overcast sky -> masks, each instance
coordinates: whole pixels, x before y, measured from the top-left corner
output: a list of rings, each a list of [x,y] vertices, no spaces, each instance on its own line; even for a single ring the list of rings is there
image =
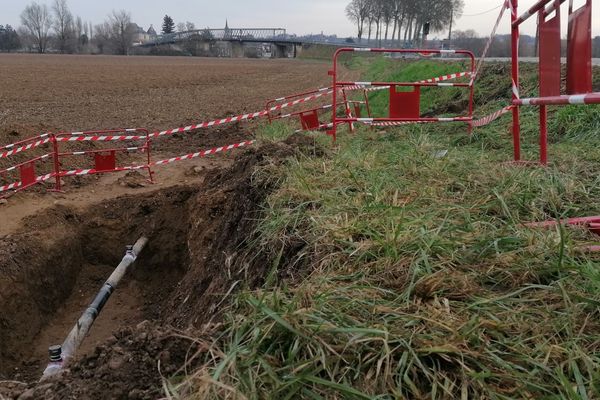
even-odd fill
[[[158,32],[164,15],[169,14],[177,22],[192,21],[199,27],[223,28],[227,18],[231,27],[282,27],[295,34],[319,33],[336,34],[342,37],[356,35],[355,27],[345,18],[344,10],[349,0],[183,0],[162,1],[133,0],[67,0],[73,13],[96,24],[102,21],[112,9],[125,9],[131,12],[134,21],[146,29],[153,23]],[[503,0],[466,0],[465,15],[457,21],[455,28],[460,30],[473,29],[483,36],[487,36],[496,20],[498,14],[498,10],[479,15],[475,15],[489,10],[503,3]],[[0,0],[0,24],[20,25],[20,14],[29,1],[21,0]],[[595,6],[593,35],[600,35],[600,7]],[[520,7],[524,11],[537,0],[520,0]],[[531,35],[536,31],[533,19],[523,30]],[[508,14],[499,33],[508,33]],[[37,2],[51,4],[53,0],[39,0]],[[439,33],[433,36],[446,36],[448,33]],[[576,4],[582,3],[586,0],[575,0]],[[566,6],[562,7],[566,15]]]

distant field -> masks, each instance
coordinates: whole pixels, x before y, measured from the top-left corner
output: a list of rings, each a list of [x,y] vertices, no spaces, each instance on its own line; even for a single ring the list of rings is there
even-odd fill
[[[14,134],[6,141],[6,135],[16,131],[24,137],[48,130],[75,130],[126,127],[167,128],[205,119],[223,116],[235,112],[260,110],[267,99],[298,90],[317,87],[328,80],[326,63],[291,60],[249,60],[172,57],[137,57],[30,55],[0,55],[0,81],[2,88],[0,99],[0,143],[12,141]]]

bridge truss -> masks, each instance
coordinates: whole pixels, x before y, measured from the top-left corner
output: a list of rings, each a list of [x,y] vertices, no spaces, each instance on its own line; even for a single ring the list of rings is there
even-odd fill
[[[236,41],[257,42],[264,41],[268,42],[281,41],[288,41],[289,39],[285,29],[279,28],[230,28],[226,29],[201,29],[160,35],[154,39],[144,44],[145,46],[152,45],[170,44],[190,40],[198,40],[209,41],[213,40],[228,41]]]

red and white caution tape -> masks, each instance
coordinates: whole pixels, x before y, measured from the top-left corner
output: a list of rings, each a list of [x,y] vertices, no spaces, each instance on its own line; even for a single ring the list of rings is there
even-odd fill
[[[150,163],[150,166],[158,166],[191,159],[204,157],[215,154],[229,151],[235,149],[252,145],[256,142],[252,140],[220,147],[219,147],[198,152],[163,160],[158,161]]]
[[[467,117],[450,117],[448,118],[442,117],[438,118],[431,118],[426,120],[416,121],[376,121],[372,118],[359,118],[355,121],[357,122],[372,126],[394,126],[412,124],[426,123],[447,122],[464,122],[468,123],[471,120]]]
[[[413,84],[419,84],[438,83],[460,78],[462,77],[469,76],[473,73],[470,72],[460,72],[458,73],[450,74],[432,78],[415,82]],[[345,90],[358,90],[363,89],[369,91],[374,91],[385,90],[390,88],[390,86],[372,86],[372,82],[354,82],[354,84],[349,86],[343,86],[342,89]],[[438,86],[452,86],[452,84],[441,84]]]
[[[474,127],[480,127],[485,126],[498,119],[502,116],[510,112],[510,111],[515,107],[511,105],[504,108],[496,112],[478,120],[472,122],[471,125]]]
[[[510,7],[509,0],[505,0],[501,10],[491,34],[485,47],[481,57],[478,63],[474,74],[472,75],[470,85],[472,86],[477,78],[479,74],[485,60],[487,56],[487,54],[496,35],[497,30],[500,24],[506,10]]]
[[[23,185],[21,181],[2,186],[0,186],[0,192],[3,192],[11,190],[16,190],[22,187]],[[48,174],[36,177],[36,183],[39,183],[45,181],[54,177],[56,173],[50,173]]]
[[[449,80],[457,79],[462,77],[469,76],[473,73],[469,72],[459,72],[461,73],[457,73],[445,75],[417,82],[418,83],[432,83],[443,82]]]
[[[239,143],[213,148],[194,153],[153,162],[148,164],[133,166],[119,167],[110,171],[130,171],[134,170],[147,169],[148,167],[164,165],[177,162],[211,155],[224,152],[254,144],[254,140],[250,141],[246,141]],[[90,175],[107,171],[99,171],[95,169],[78,169],[74,170],[61,172],[60,176],[77,176]]]
[[[59,136],[56,138],[57,142],[76,142],[99,141],[103,142],[110,141],[128,141],[147,140],[149,137],[145,135],[134,135],[136,136],[128,135],[85,135],[85,133],[79,132],[76,132],[69,134],[71,136]]]
[[[383,122],[379,122],[365,123],[370,126],[381,127],[401,126],[405,125],[422,124],[429,123],[433,123],[436,121],[401,121],[403,122],[397,121],[387,121]]]
[[[254,119],[259,117],[266,116],[269,112],[276,111],[320,98],[333,93],[332,90],[322,92],[304,98],[281,104],[272,107],[268,110],[225,118],[223,119],[206,122],[179,128],[157,132],[150,134],[149,137],[157,137],[175,134],[176,133],[181,133],[199,129],[231,123]]]
[[[474,127],[481,127],[489,124],[511,111],[515,106],[511,105],[478,120],[470,121],[464,117],[454,118],[437,118],[432,121],[391,121],[375,122],[371,119],[365,118],[358,121],[371,126],[385,127],[406,125],[413,124],[418,124],[440,122],[461,122],[470,123]]]
[[[371,82],[355,82],[355,84],[347,86],[341,86],[342,90],[349,90],[347,91],[356,90],[365,90],[369,92],[373,91],[377,91],[389,89],[391,87],[389,86],[373,86],[372,87]]]
[[[48,134],[44,134],[40,136],[40,140],[35,141],[31,143],[19,147],[15,147],[15,144],[11,144],[7,145],[2,148],[4,150],[8,149],[10,150],[0,153],[0,158],[6,158],[15,154],[35,148],[50,142],[51,140]]]

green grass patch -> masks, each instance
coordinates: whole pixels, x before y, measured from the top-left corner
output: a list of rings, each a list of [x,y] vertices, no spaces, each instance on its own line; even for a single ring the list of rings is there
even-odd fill
[[[523,222],[600,214],[600,151],[597,138],[598,112],[569,107],[553,111],[551,167],[517,167],[505,163],[512,152],[507,117],[467,137],[463,126],[425,126],[380,130],[361,127],[355,134],[341,133],[334,147],[325,135],[314,133],[327,151],[323,157],[296,156],[280,167],[259,172],[273,174],[284,183],[269,197],[260,229],[258,248],[271,255],[277,269],[283,249],[291,243],[302,244],[298,257],[311,260],[302,280],[279,281],[275,270],[262,290],[241,292],[233,300],[202,370],[196,374],[198,398],[297,399],[588,399],[600,398],[600,275],[597,258],[579,250],[584,244],[597,244],[599,240],[585,229],[529,229]],[[445,73],[449,65],[426,61],[397,70],[394,60],[366,63],[366,79],[409,79]],[[502,65],[491,65],[483,76],[476,96],[484,111],[508,104],[510,95]],[[523,111],[524,149],[533,159],[536,150],[537,116],[534,109]],[[264,129],[260,135],[265,140],[277,140],[291,133],[283,124]],[[445,102],[461,102],[449,91],[442,100],[429,97],[433,109]],[[525,91],[535,91],[533,71],[525,68]]]

